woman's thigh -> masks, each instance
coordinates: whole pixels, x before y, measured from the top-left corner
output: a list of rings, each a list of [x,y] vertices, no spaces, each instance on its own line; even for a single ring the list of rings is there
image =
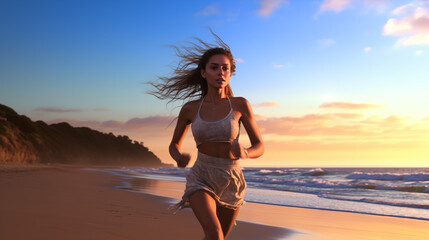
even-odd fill
[[[217,209],[217,216],[221,225],[224,236],[226,238],[232,229],[239,211],[239,208],[235,209],[235,210],[218,206]]]
[[[211,195],[207,192],[203,190],[199,190],[189,196],[190,205],[195,215],[205,231],[212,230],[221,230],[222,228],[218,218],[217,219],[216,207],[217,209],[216,202]]]

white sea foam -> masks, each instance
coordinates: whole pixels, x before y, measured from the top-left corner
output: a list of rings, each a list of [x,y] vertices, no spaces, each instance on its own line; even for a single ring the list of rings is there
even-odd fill
[[[245,201],[260,202],[271,204],[348,211],[425,219],[429,220],[429,169],[348,169],[296,168],[292,169],[284,168],[244,168],[243,172],[248,185]],[[160,180],[183,182],[189,169],[171,168],[124,168],[115,170],[116,174],[121,174],[126,177],[149,178]]]
[[[356,179],[377,180],[394,180],[413,181],[429,181],[429,173],[409,173],[405,174],[395,173],[371,173],[355,172],[345,177],[348,179]]]
[[[400,206],[379,202],[369,200],[353,201],[349,199],[336,199],[333,197],[322,197],[311,194],[299,193],[280,191],[261,189],[253,189],[251,188],[246,190],[245,200],[251,202],[265,203],[277,205],[310,208],[343,211],[390,216],[406,217],[429,220],[429,209],[425,208],[410,208],[410,205],[406,206]]]

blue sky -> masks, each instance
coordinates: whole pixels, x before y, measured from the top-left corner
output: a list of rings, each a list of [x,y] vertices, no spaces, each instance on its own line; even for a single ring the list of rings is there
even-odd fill
[[[422,124],[429,115],[427,91],[429,87],[429,1],[349,0],[289,1],[276,0],[224,1],[7,1],[0,3],[0,102],[33,119],[50,122],[67,121],[75,125],[86,125],[100,130],[125,134],[144,142],[166,161],[170,161],[162,149],[168,144],[171,127],[165,127],[167,133],[160,139],[154,134],[139,132],[139,128],[120,126],[139,120],[149,126],[153,120],[169,119],[177,114],[178,109],[145,93],[150,87],[144,82],[156,80],[156,76],[164,76],[170,73],[169,65],[178,61],[168,44],[184,44],[194,36],[209,42],[213,40],[207,27],[211,27],[231,48],[238,61],[236,75],[230,80],[235,95],[245,97],[253,104],[255,113],[261,121],[291,117],[302,118],[309,115],[341,112],[359,114],[366,119],[386,119],[391,116],[398,116],[402,119],[412,119],[413,124]],[[377,107],[364,108],[357,113],[355,107],[320,108],[325,103],[371,104]],[[273,141],[293,135],[289,132],[273,136],[267,133],[267,139]]]

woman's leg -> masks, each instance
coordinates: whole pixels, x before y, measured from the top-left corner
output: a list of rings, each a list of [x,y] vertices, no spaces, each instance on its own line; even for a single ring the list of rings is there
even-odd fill
[[[225,240],[232,229],[235,222],[236,217],[237,217],[239,210],[238,208],[235,210],[218,206],[217,209],[217,216],[221,225],[224,236]]]
[[[192,194],[189,198],[190,205],[194,213],[201,225],[204,231],[205,235],[205,240],[224,240],[224,236],[221,224],[217,216],[216,209],[217,208],[215,200],[210,196],[210,194],[203,190],[199,190]]]

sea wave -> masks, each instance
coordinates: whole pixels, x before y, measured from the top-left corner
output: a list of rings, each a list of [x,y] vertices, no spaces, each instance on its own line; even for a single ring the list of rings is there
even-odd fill
[[[287,179],[271,178],[255,178],[249,177],[251,178],[247,178],[247,182],[258,183],[263,183],[269,185],[274,184],[272,185],[283,186],[301,186],[317,188],[348,188],[353,187],[353,185],[348,183],[332,181],[331,180],[319,179],[308,180],[298,179],[291,180]]]
[[[123,168],[115,170],[117,172],[121,172],[130,175],[135,175],[135,176],[147,174],[159,175],[163,175],[181,177],[185,177],[187,173],[189,170],[188,169],[176,168]]]
[[[429,193],[429,187],[427,186],[418,186],[414,185],[406,186],[399,185],[401,186],[393,186],[379,185],[381,186],[376,186],[376,188],[374,189],[381,190],[388,190],[404,192],[408,192],[425,193]]]
[[[318,197],[329,199],[340,200],[347,201],[360,202],[376,204],[394,206],[401,207],[405,207],[423,209],[429,209],[429,205],[427,204],[423,204],[406,202],[402,202],[398,201],[398,202],[382,200],[377,199],[365,198],[353,198],[345,196],[337,196],[326,194],[319,194]]]
[[[352,179],[377,180],[392,180],[411,181],[429,181],[429,173],[408,173],[404,174],[396,173],[372,173],[354,172],[345,177],[348,179]]]
[[[326,189],[367,189],[378,190],[393,191],[408,192],[425,193],[429,193],[429,187],[425,185],[383,185],[371,183],[359,183],[353,182],[335,181],[324,179],[314,179],[310,180],[298,179],[291,180],[287,179],[271,178],[266,177],[264,178],[253,178],[251,177],[246,179],[248,183],[264,184],[258,186],[265,187],[274,188],[278,190],[290,191],[289,186],[294,186],[315,188]],[[309,191],[314,193],[314,190]],[[302,192],[309,192],[308,190]]]
[[[261,192],[266,203],[295,206],[307,206],[319,208],[383,214],[388,210],[389,214],[395,215],[429,219],[429,169],[393,169],[361,168],[357,169],[345,168],[250,168],[242,168],[250,192],[254,195],[247,195],[249,201],[261,201]],[[128,178],[149,178],[160,180],[183,182],[190,169],[172,168],[123,168],[110,170],[110,172]],[[297,196],[295,197],[283,197],[285,196]]]
[[[316,169],[312,169],[307,172],[305,172],[301,175],[310,176],[321,176],[327,174],[327,171],[321,168],[314,168]]]
[[[274,169],[262,169],[254,173],[255,175],[262,176],[281,176],[289,173],[289,171],[288,170]]]

